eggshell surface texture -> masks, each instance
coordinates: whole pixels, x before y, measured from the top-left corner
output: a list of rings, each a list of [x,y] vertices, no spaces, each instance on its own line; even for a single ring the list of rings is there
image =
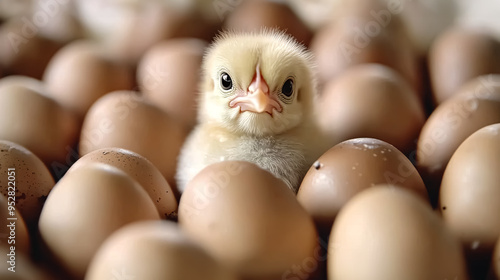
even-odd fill
[[[135,92],[129,91],[118,91],[107,94],[94,103],[85,118],[80,138],[79,147],[80,154],[84,155],[97,149],[113,147],[123,148],[137,153],[147,158],[156,166],[171,185],[175,183],[174,177],[178,154],[187,132],[183,126],[159,108],[146,101]]]
[[[15,208],[14,212],[22,215],[28,226],[36,228],[41,211],[46,198],[53,187],[55,183],[48,169],[38,157],[25,148],[17,144],[4,140],[0,140],[0,175],[0,179],[1,193],[6,197],[14,197]],[[8,202],[12,203],[11,198]]]
[[[56,185],[48,197],[40,217],[39,227],[41,236],[43,241],[61,265],[73,275],[79,278],[83,277],[89,263],[97,250],[105,239],[117,229],[131,222],[142,220],[159,220],[159,215],[157,209],[144,189],[124,172],[112,166],[100,163],[95,163],[81,167],[65,175]]]
[[[120,229],[108,238],[92,260],[85,278],[87,280],[113,279],[116,271],[125,275],[139,279],[157,280],[170,279],[187,280],[196,279],[219,280],[236,280],[235,276],[216,262],[200,247],[186,236],[175,223],[163,221],[148,221],[132,223]]]
[[[361,191],[378,184],[396,184],[411,190],[424,199],[428,199],[425,186],[418,172],[409,160],[393,146],[383,141],[371,138],[358,138],[345,141],[333,147],[326,152],[311,166],[300,187],[297,198],[301,204],[315,220],[319,225],[331,226],[340,209],[353,197]]]
[[[114,166],[124,171],[144,188],[157,207],[159,213],[162,218],[174,218],[177,214],[177,201],[171,188],[167,181],[159,171],[149,160],[138,154],[124,149],[116,148],[103,148],[89,153],[78,160],[68,171],[69,172],[86,165],[96,162],[100,162]]]
[[[235,161],[225,161],[207,166],[189,183],[181,198],[179,209],[179,222],[182,229],[220,262],[225,264],[244,278],[264,278],[293,277],[292,266],[300,266],[312,256],[317,243],[317,234],[312,220],[296,200],[294,195],[283,182],[264,170],[251,163]]]
[[[484,127],[475,132],[462,143],[453,155],[444,173],[440,191],[440,205],[443,218],[452,230],[470,250],[493,250],[495,243],[500,235],[500,221],[499,217],[500,209],[500,174],[498,170],[500,163],[500,123]]]
[[[407,190],[397,187],[386,187],[372,187],[362,192],[349,201],[341,211],[332,229],[329,242],[328,271],[328,279],[348,280],[365,279],[384,280],[413,279],[467,279],[464,256],[459,242],[425,201]]]

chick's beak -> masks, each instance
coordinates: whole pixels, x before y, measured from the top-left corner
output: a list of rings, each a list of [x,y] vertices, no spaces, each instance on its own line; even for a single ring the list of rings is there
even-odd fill
[[[257,113],[261,113],[265,112],[271,115],[274,108],[277,112],[281,112],[282,110],[281,106],[278,101],[274,97],[270,95],[269,87],[262,75],[261,76],[259,65],[257,65],[255,74],[253,80],[249,86],[247,91],[237,95],[235,98],[230,101],[229,105],[231,108],[240,107],[240,112],[248,111]]]

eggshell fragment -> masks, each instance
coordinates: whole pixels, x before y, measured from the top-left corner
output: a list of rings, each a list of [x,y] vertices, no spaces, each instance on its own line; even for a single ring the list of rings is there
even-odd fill
[[[224,280],[237,279],[233,275],[210,257],[205,251],[186,236],[175,223],[163,221],[148,221],[132,223],[118,230],[107,239],[96,254],[91,263],[85,277],[86,280],[112,279],[116,274],[139,279],[157,280],[168,279],[189,280],[193,279]]]
[[[296,276],[294,267],[302,268],[303,263],[312,260],[316,244],[317,235],[312,219],[303,209],[285,184],[270,173],[249,162],[225,161],[210,165],[201,171],[188,185],[181,198],[179,209],[179,223],[186,233],[208,251],[215,259],[233,269],[244,278],[273,279]]]
[[[35,230],[41,210],[47,196],[55,183],[48,169],[39,158],[30,151],[20,145],[4,140],[0,140],[0,175],[0,186],[2,186],[0,192],[6,197],[11,196],[8,194],[12,191],[11,187],[15,189],[15,208],[23,217],[29,227]]]
[[[102,47],[93,42],[83,40],[73,42],[67,45],[56,54],[47,67],[46,71],[43,78],[52,97],[65,107],[73,111],[81,117],[83,117],[92,104],[100,97],[109,92],[116,90],[123,90],[132,89],[133,85],[133,73],[128,66],[115,62],[105,55],[101,49]]]
[[[378,64],[362,64],[351,67],[337,78],[327,83],[319,102],[319,110],[317,118],[322,130],[332,138],[332,143],[338,143],[345,140],[360,137],[373,137],[387,142],[395,146],[401,151],[408,152],[414,147],[414,141],[417,137],[424,122],[424,111],[417,95],[407,82],[395,71],[388,67]]]
[[[396,184],[404,188],[411,190],[423,198],[428,199],[426,188],[419,174],[408,158],[393,146],[380,140],[371,138],[358,138],[345,141],[336,145],[323,154],[311,167],[304,178],[297,194],[297,198],[300,203],[321,227],[330,228],[339,211],[350,199],[363,190],[378,184]]]
[[[49,166],[54,162],[63,162],[67,155],[67,149],[73,146],[76,141],[79,128],[79,123],[77,119],[73,114],[62,107],[55,101],[48,97],[48,93],[43,84],[39,81],[28,77],[12,76],[8,76],[0,79],[0,139],[11,141],[23,146],[28,149],[40,158],[45,164]]]
[[[500,174],[498,170],[500,163],[500,122],[482,128],[475,132],[464,141],[455,152],[449,162],[444,173],[440,191],[440,206],[444,221],[448,224],[452,231],[456,234],[468,249],[475,250],[483,250],[492,251],[500,234],[500,221],[499,217],[500,209]]]
[[[500,73],[500,43],[494,37],[483,31],[467,29],[455,26],[442,33],[433,44],[429,54],[429,68],[432,85],[434,101],[438,104],[440,104],[457,93],[462,85],[479,76],[494,73]]]
[[[202,59],[207,43],[201,40],[192,38],[186,39],[173,39],[161,42],[153,46],[142,58],[139,64],[137,72],[139,86],[145,98],[164,110],[172,116],[186,124],[190,128],[196,124],[197,118],[197,101]]]
[[[328,279],[348,280],[365,279],[381,280],[418,279],[467,279],[463,253],[459,242],[426,202],[422,200],[413,193],[399,187],[386,187],[371,188],[362,192],[349,201],[340,212],[331,232],[329,243],[328,270]]]
[[[184,126],[172,118],[161,109],[148,102],[134,92],[130,91],[117,91],[108,94],[97,101],[88,112],[83,125],[79,145],[79,151],[82,156],[97,149],[113,147],[126,149],[137,153],[145,157],[155,165],[167,180],[171,186],[175,186],[174,176],[176,168],[178,155],[187,133]]]
[[[75,162],[68,171],[69,172],[81,167],[95,162],[99,162],[111,165],[125,171],[128,175],[141,184],[155,204],[159,213],[162,218],[176,218],[177,214],[177,201],[171,188],[167,181],[159,171],[149,160],[138,154],[124,149],[116,148],[103,148],[86,154]]]
[[[454,152],[465,139],[478,129],[484,126],[500,122],[500,75],[495,75],[491,74],[478,77],[463,86],[458,93],[438,106],[429,117],[422,128],[417,144],[417,148],[416,155],[418,168],[425,180],[432,199],[435,200],[439,191],[439,186],[445,168]]]
[[[115,167],[100,163],[96,163],[83,166],[65,175],[56,185],[49,195],[41,213],[39,227],[42,240],[61,265],[76,277],[82,278],[90,261],[104,240],[116,230],[129,223],[141,220],[158,220],[159,216],[156,207],[144,189],[134,180],[124,172]]]

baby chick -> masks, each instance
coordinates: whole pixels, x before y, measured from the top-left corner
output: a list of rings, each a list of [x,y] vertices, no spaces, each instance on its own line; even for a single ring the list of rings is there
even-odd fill
[[[293,191],[297,191],[303,177],[313,162],[327,148],[325,141],[315,123],[313,115],[314,98],[316,94],[315,79],[312,69],[312,58],[309,52],[291,37],[280,31],[264,30],[257,33],[238,33],[228,32],[221,34],[207,52],[204,58],[198,116],[198,124],[187,139],[181,151],[178,165],[177,178],[178,189],[182,192],[189,181],[207,165],[224,160],[242,160],[252,162],[283,180]]]

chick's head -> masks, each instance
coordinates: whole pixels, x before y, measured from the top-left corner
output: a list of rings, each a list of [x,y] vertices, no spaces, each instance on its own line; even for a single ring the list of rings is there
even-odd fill
[[[295,41],[291,36],[279,31],[264,30],[257,33],[238,33],[228,32],[221,34],[207,52],[204,58],[199,118],[200,122],[214,122],[238,133],[254,135],[273,135],[282,133],[298,126],[310,117],[313,99],[315,95],[315,85],[312,57],[305,47]]]

